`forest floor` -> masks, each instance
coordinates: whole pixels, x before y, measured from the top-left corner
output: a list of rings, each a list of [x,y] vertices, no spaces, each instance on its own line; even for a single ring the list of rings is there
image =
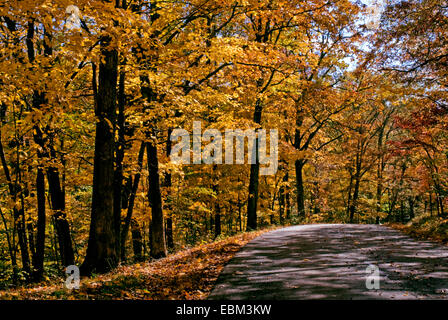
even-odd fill
[[[156,261],[130,265],[122,266],[107,274],[81,279],[80,290],[70,290],[64,287],[65,279],[61,279],[59,283],[47,283],[32,287],[22,287],[8,290],[0,291],[0,299],[15,300],[50,300],[54,299],[63,300],[110,300],[117,299],[124,300],[128,299],[149,300],[199,300],[207,298],[225,264],[244,246],[250,241],[264,233],[275,228],[270,228],[262,230],[241,234],[208,244],[201,245],[188,250],[178,252]]]
[[[413,220],[406,224],[396,223],[391,223],[387,224],[387,226],[405,233],[412,237],[416,239],[423,240],[431,240],[446,244],[448,244],[448,219],[444,219],[436,216],[423,215],[413,219]]]

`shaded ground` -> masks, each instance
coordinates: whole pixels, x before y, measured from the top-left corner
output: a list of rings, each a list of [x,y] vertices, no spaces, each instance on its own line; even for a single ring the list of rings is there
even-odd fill
[[[263,234],[244,247],[229,263],[223,270],[209,299],[395,299],[448,299],[448,247],[436,243],[415,240],[400,232],[384,226],[368,225],[308,225],[287,228]],[[366,287],[367,267],[372,264],[378,266],[380,271],[380,290],[368,290]]]
[[[119,267],[111,273],[94,277],[82,279],[80,290],[67,290],[64,285],[65,277],[61,277],[60,283],[41,283],[32,287],[24,287],[0,291],[0,299],[56,299],[60,300],[71,299],[90,299],[101,300],[120,299],[169,300],[173,299],[180,300],[201,300],[208,296],[225,264],[248,242],[267,231],[266,229],[254,232],[246,233],[231,237],[209,244],[203,245],[171,255],[166,258],[155,261]]]

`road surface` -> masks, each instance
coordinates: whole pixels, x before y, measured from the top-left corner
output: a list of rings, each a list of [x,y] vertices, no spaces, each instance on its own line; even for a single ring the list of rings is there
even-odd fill
[[[387,227],[375,225],[306,225],[290,227],[266,233],[252,241],[239,252],[223,270],[209,298],[213,300],[280,299],[290,300],[307,299],[448,299],[448,247],[437,243],[414,240],[400,232]],[[379,268],[379,276],[375,278],[374,269],[366,270],[370,264]],[[366,283],[372,288],[379,279],[379,289],[368,289]]]

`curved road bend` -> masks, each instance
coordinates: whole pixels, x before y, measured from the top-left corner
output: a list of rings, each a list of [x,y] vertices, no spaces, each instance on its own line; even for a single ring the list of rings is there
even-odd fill
[[[259,300],[272,299],[294,300],[299,299],[448,299],[448,247],[431,242],[414,240],[398,231],[383,226],[373,225],[306,225],[285,228],[264,234],[249,243],[235,256],[223,270],[209,298],[214,300],[229,299],[234,300],[255,299]],[[379,270],[380,289],[366,289],[366,268],[370,265],[378,266]]]

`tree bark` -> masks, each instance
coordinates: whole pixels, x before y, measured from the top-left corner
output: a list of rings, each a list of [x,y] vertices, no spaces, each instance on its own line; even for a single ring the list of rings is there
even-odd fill
[[[135,175],[132,187],[127,206],[127,214],[124,220],[123,227],[121,233],[121,259],[126,261],[126,241],[132,219],[133,212],[135,200],[141,176],[141,172],[143,165],[143,160],[145,149],[146,142],[142,142],[140,148],[138,158],[138,164],[139,170],[137,174]]]
[[[132,240],[134,256],[135,261],[142,261],[143,259],[143,237],[140,229],[140,225],[138,223],[135,219],[132,219],[131,224],[131,228]]]
[[[168,215],[166,221],[166,237],[167,247],[170,249],[174,249],[173,230],[172,208],[170,196],[172,184],[172,178],[171,173],[167,172],[165,173],[164,186],[168,190],[167,194],[168,194],[165,200],[165,207],[167,212],[168,210]],[[172,148],[172,143],[170,137],[173,129],[169,129],[167,138],[166,147],[166,153],[168,160],[170,156]]]
[[[149,179],[149,183],[148,196],[152,212],[151,229],[151,247],[150,256],[156,259],[164,257],[167,255],[164,221],[162,206],[162,200],[160,187],[158,162],[157,147],[156,141],[152,141],[147,144],[147,155]]]
[[[350,210],[350,222],[351,224],[354,223],[354,216],[356,212],[356,206],[359,195],[360,179],[356,174],[355,176],[355,183],[353,195],[351,199]]]
[[[414,209],[415,203],[414,199],[413,197],[409,197],[408,201],[409,205],[409,212],[410,220],[414,219],[415,215]]]
[[[297,198],[297,202],[298,216],[301,217],[305,217],[305,201],[304,194],[303,177],[303,173],[304,161],[302,160],[296,160],[295,163],[296,180]]]
[[[70,231],[70,226],[65,213],[65,198],[62,186],[61,188],[59,173],[56,168],[51,167],[47,169],[47,176],[51,203],[51,207],[53,211],[55,226],[59,245],[59,249],[63,266],[74,265],[74,254],[72,241]]]
[[[114,213],[114,150],[115,146],[114,131],[116,112],[118,65],[118,52],[114,49],[109,49],[111,38],[105,35],[101,40],[101,60],[99,70],[99,81],[96,108],[96,114],[97,120],[96,129],[94,163],[93,185],[91,218],[89,238],[86,257],[81,267],[81,273],[88,274],[94,271],[101,273],[106,272],[117,266],[118,262],[116,223]]]
[[[37,173],[36,183],[37,197],[37,209],[38,213],[37,226],[36,243],[35,254],[33,260],[33,279],[36,281],[40,281],[42,278],[44,270],[44,260],[45,238],[46,217],[45,206],[45,178],[43,168],[39,167]]]
[[[250,170],[249,193],[248,197],[247,216],[247,225],[246,227],[247,231],[256,230],[257,228],[257,213],[259,178],[259,166],[258,145],[258,141],[256,138],[255,142],[256,158],[255,164],[251,164]],[[262,109],[262,104],[260,99],[258,99],[255,106],[254,117],[254,122],[257,124],[261,124]]]
[[[125,73],[121,70],[119,78],[118,103],[118,112],[116,126],[116,130],[118,134],[118,140],[115,146],[115,154],[114,187],[114,202],[113,206],[114,214],[114,220],[117,245],[117,251],[120,252],[120,247],[122,243],[120,234],[122,201],[123,177],[123,166],[125,143],[125,117],[124,113],[125,103]]]

